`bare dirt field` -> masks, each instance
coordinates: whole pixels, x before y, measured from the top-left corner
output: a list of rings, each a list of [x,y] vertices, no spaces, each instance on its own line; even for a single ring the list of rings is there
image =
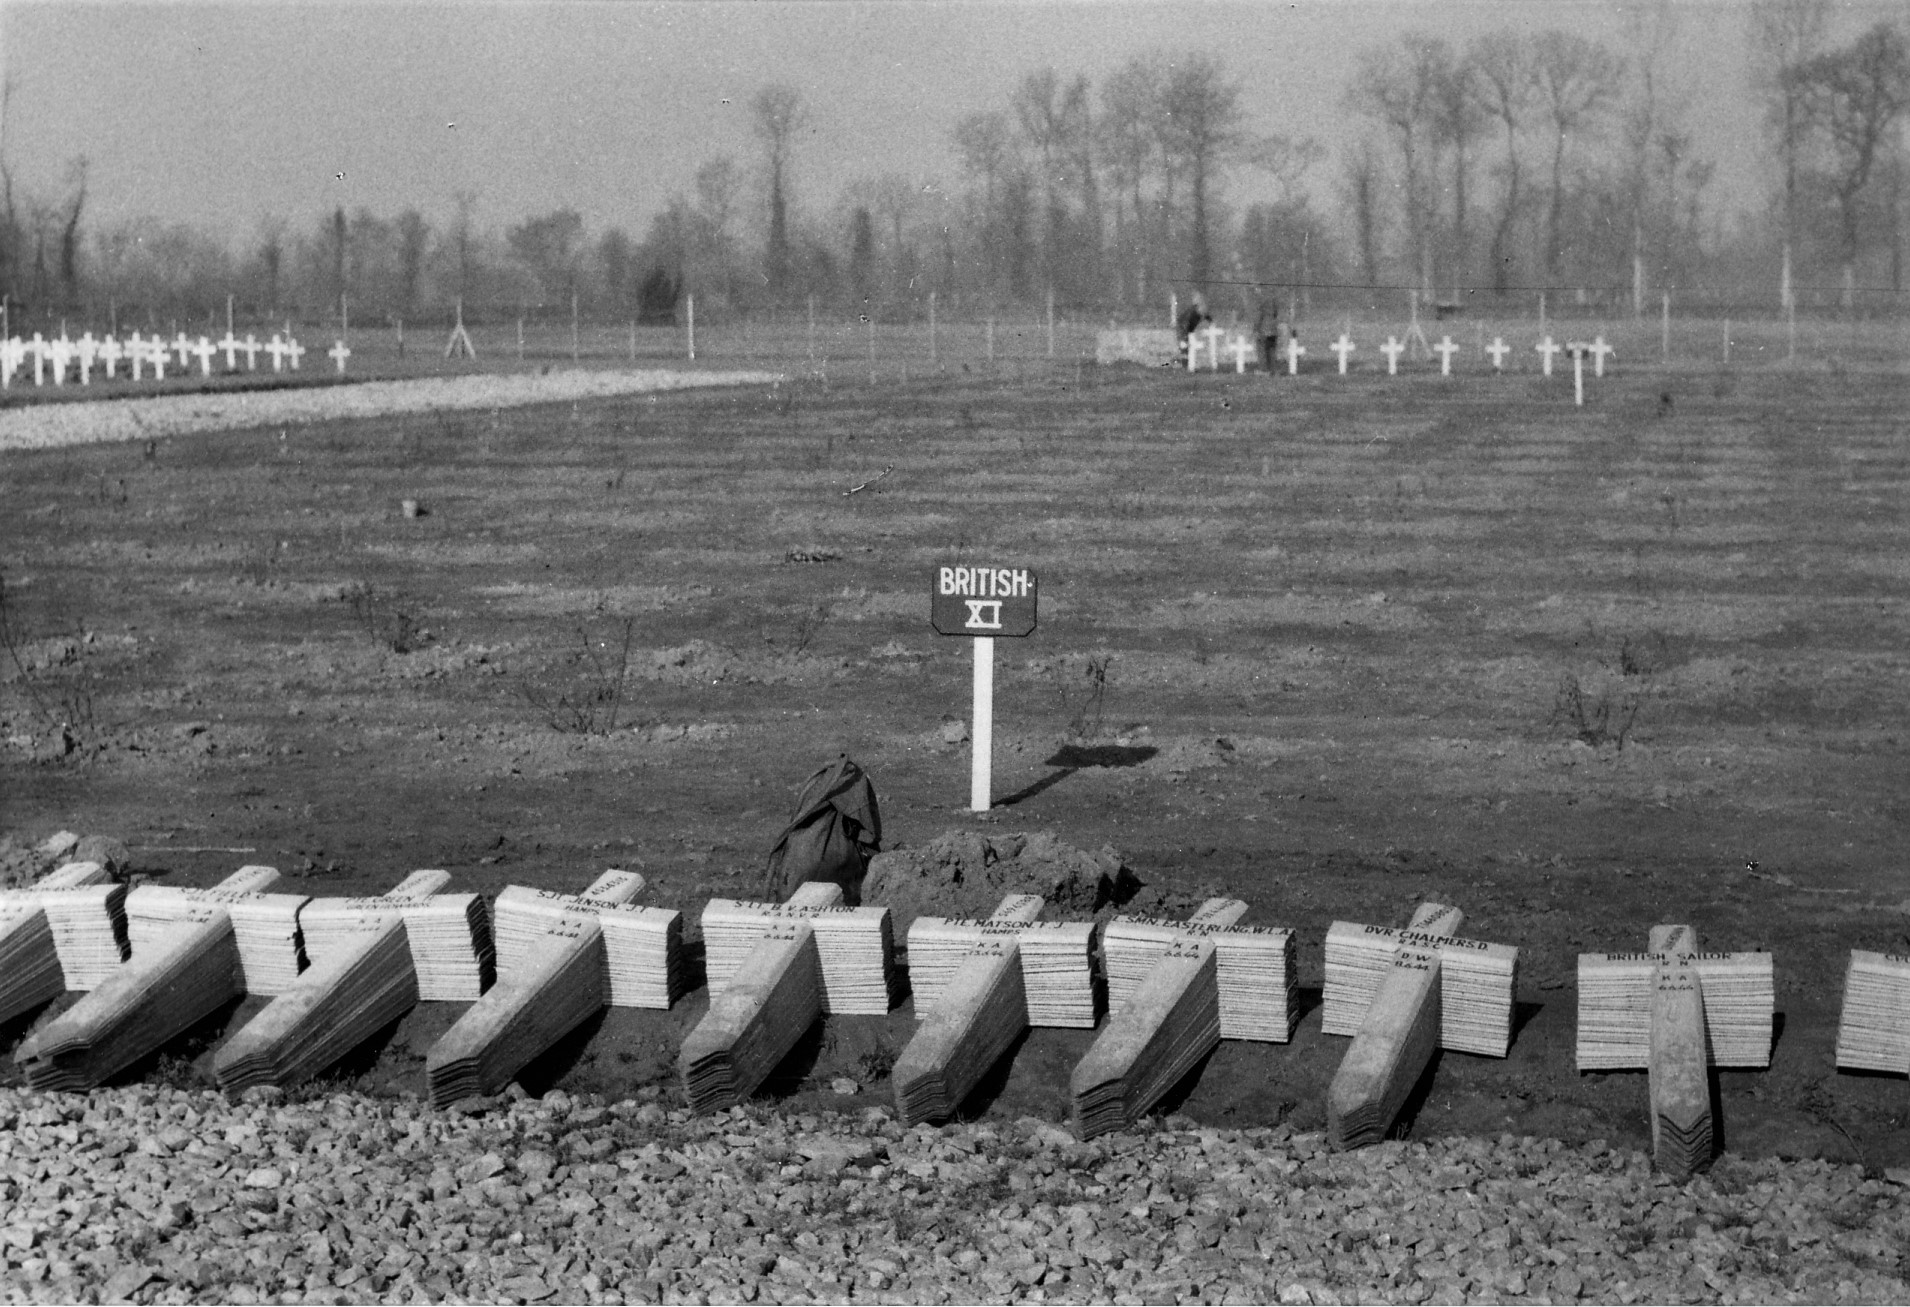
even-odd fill
[[[1089,365],[1000,376],[963,372],[622,397],[500,411],[418,413],[0,455],[0,565],[11,654],[0,649],[0,835],[19,849],[61,828],[119,835],[142,874],[199,886],[251,861],[278,866],[311,894],[379,892],[419,866],[451,869],[455,888],[581,887],[606,865],[641,869],[656,901],[695,914],[710,895],[752,895],[802,776],[845,749],[873,775],[889,844],[921,845],[951,830],[1046,832],[1085,850],[1111,845],[1142,884],[1135,903],[1176,913],[1221,890],[1253,904],[1249,922],[1296,928],[1312,1007],[1290,1046],[1224,1045],[1169,1105],[1203,1123],[1316,1127],[1345,1041],[1319,1033],[1320,940],[1333,919],[1399,924],[1426,898],[1464,907],[1469,935],[1521,947],[1520,1024],[1509,1059],[1442,1056],[1407,1126],[1415,1136],[1516,1133],[1647,1147],[1643,1074],[1577,1074],[1573,1059],[1576,954],[1639,949],[1654,922],[1691,922],[1707,947],[1775,953],[1779,1026],[1772,1069],[1718,1076],[1723,1146],[1736,1152],[1910,1165],[1910,1085],[1837,1071],[1832,1052],[1849,949],[1903,950],[1910,928],[1905,848],[1910,634],[1910,378],[1886,373],[1636,369],[1605,380],[1574,410],[1569,377],[1201,376]],[[930,565],[1001,560],[1039,569],[1043,612],[1034,637],[998,644],[995,812],[966,813],[967,760],[968,646],[927,628]],[[675,1048],[706,1005],[701,989],[669,1014],[612,1011],[536,1070],[538,1085],[612,1094],[674,1081]],[[908,1005],[886,1018],[838,1018],[794,1056],[770,1091],[802,1109],[887,1102],[886,1069],[914,1025]],[[1060,1118],[1087,1032],[1036,1031],[970,1106],[983,1114]],[[341,1076],[371,1093],[418,1094],[425,1052],[457,1011],[427,1003]],[[169,1058],[176,1076],[254,1008],[249,1000]]]

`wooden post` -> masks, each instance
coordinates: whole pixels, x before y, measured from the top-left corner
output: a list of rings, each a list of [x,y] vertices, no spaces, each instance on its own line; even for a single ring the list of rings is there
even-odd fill
[[[234,296],[228,293],[226,306],[227,314],[227,319],[226,330],[228,335],[232,334],[234,323]]]
[[[807,296],[807,350],[809,361],[814,362],[816,355],[816,328],[815,297],[812,293]]]
[[[525,343],[524,332],[524,322],[521,312],[517,319],[516,328],[517,358],[520,365],[524,362]]]
[[[346,294],[341,290],[340,297],[341,329],[341,336],[348,339],[349,333],[349,321],[348,302]]]
[[[937,338],[937,294],[932,289],[929,294],[928,305],[929,333],[929,346],[930,362],[932,367],[938,366]]]
[[[635,319],[631,319],[628,325],[628,354],[630,363],[634,365],[637,357],[637,336]]]
[[[578,295],[574,288],[571,297],[571,339],[573,367],[577,366],[580,361],[579,320]]]
[[[870,373],[870,383],[873,387],[877,381],[876,366],[876,349],[875,316],[873,311],[866,316],[868,335],[868,350]]]
[[[404,321],[402,316],[395,318],[397,357],[402,360],[405,356],[404,327]]]
[[[1671,312],[1671,296],[1667,290],[1662,297],[1661,338],[1661,360],[1668,362],[1669,358],[1669,347]]]
[[[1053,287],[1049,286],[1047,290],[1046,301],[1047,336],[1047,352],[1049,359],[1053,359],[1056,355],[1054,292]]]
[[[1730,320],[1727,316],[1723,321],[1722,354],[1723,362],[1728,365],[1730,358],[1731,335]]]
[[[693,362],[696,356],[695,351],[695,324],[694,295],[686,295],[686,320],[688,355],[688,360]]]
[[[986,359],[992,368],[995,358],[994,340],[995,334],[995,320],[991,315],[985,322]]]

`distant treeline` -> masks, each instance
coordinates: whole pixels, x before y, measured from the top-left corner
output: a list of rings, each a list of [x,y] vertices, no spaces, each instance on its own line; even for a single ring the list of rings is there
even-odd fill
[[[87,224],[84,162],[57,198],[30,197],[1,175],[0,290],[22,311],[165,318],[220,313],[230,295],[249,313],[374,319],[447,317],[459,301],[472,321],[526,313],[668,323],[692,293],[702,314],[820,305],[883,317],[917,315],[932,291],[951,314],[1056,303],[1065,310],[1157,309],[1171,294],[1203,289],[1220,305],[1301,286],[1529,296],[1537,288],[1582,288],[1645,309],[1666,289],[1690,300],[1754,297],[1776,309],[1782,284],[1830,286],[1842,297],[1903,290],[1910,48],[1904,23],[1883,22],[1838,43],[1826,0],[1773,0],[1703,15],[1666,3],[1629,8],[1610,44],[1557,31],[1492,34],[1460,47],[1418,31],[1364,49],[1342,105],[1367,127],[1338,156],[1249,119],[1244,85],[1219,58],[1199,53],[1138,57],[1096,83],[1049,68],[1026,74],[1004,106],[970,115],[953,129],[957,174],[933,178],[893,172],[850,180],[830,197],[804,172],[799,142],[814,113],[796,87],[766,86],[752,102],[749,154],[712,157],[636,238],[618,225],[594,232],[571,207],[485,227],[470,193],[446,217],[337,210],[298,222],[270,217],[235,249],[188,226],[148,221],[95,230]],[[1670,67],[1677,22],[1744,22],[1757,120],[1742,125],[1768,146],[1768,193],[1753,213],[1722,214]],[[1252,174],[1265,201],[1231,201]]]

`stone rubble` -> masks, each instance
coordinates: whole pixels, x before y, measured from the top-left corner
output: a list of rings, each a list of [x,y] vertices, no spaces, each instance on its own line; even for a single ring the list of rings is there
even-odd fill
[[[905,1129],[882,1107],[853,1116],[792,1114],[758,1103],[703,1118],[669,1108],[654,1087],[617,1105],[517,1092],[436,1111],[415,1100],[254,1089],[235,1101],[215,1092],[136,1084],[77,1096],[0,1090],[0,1300],[42,1302],[1211,1302],[1880,1302],[1909,1300],[1910,1206],[1898,1181],[1851,1166],[1721,1158],[1710,1173],[1677,1186],[1652,1173],[1643,1153],[1524,1137],[1396,1142],[1334,1155],[1318,1133],[1194,1128],[1177,1116],[1081,1144],[1058,1125],[1033,1119]]]

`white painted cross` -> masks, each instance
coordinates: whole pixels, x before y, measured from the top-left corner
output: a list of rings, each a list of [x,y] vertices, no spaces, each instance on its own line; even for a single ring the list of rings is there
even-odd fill
[[[671,928],[674,911],[629,907],[646,882],[636,873],[614,869],[603,874],[578,897],[510,885],[494,903],[493,929],[498,946],[498,981],[433,1045],[426,1058],[428,1092],[431,1103],[441,1107],[467,1097],[498,1092],[530,1062],[609,1004],[611,967],[603,917],[628,910],[658,918],[660,950],[650,964],[669,971],[681,964],[668,954],[673,940],[680,941],[680,926]]]
[[[156,379],[164,380],[168,359],[168,349],[162,340],[155,336],[149,339],[146,344],[147,361],[152,365]]]
[[[1244,336],[1236,335],[1229,342],[1228,349],[1234,356],[1237,373],[1244,373],[1246,369],[1246,359],[1255,352],[1255,346]]]
[[[1297,376],[1299,359],[1306,355],[1307,351],[1300,343],[1297,335],[1290,334],[1287,341],[1288,346],[1287,357],[1290,376]]]
[[[679,1069],[692,1111],[713,1111],[737,1104],[752,1094],[824,1012],[886,1014],[895,1000],[898,983],[887,907],[845,907],[840,886],[823,881],[800,884],[784,904],[716,899],[707,903],[703,917],[710,1002],[708,1011],[680,1048]]]
[[[1347,372],[1349,355],[1356,350],[1357,346],[1350,338],[1347,333],[1343,331],[1340,337],[1332,343],[1331,348],[1338,357],[1338,373],[1344,376]]]
[[[1456,345],[1448,334],[1443,336],[1438,345],[1433,348],[1441,356],[1441,376],[1451,376],[1451,359],[1453,354],[1458,351],[1460,347]]]
[[[188,369],[192,350],[192,341],[182,332],[177,332],[170,348],[177,357],[179,367],[183,371]]]
[[[90,373],[99,353],[99,343],[88,330],[76,343],[76,354],[79,372],[79,380],[82,385],[90,385]]]
[[[198,358],[201,366],[203,377],[210,377],[212,372],[211,361],[213,356],[217,351],[217,347],[206,337],[202,335],[189,351],[194,356]]]
[[[52,365],[52,379],[55,386],[64,385],[66,371],[74,359],[75,353],[73,343],[63,335],[48,343],[46,350],[47,356]]]
[[[352,352],[343,340],[337,340],[331,350],[327,351],[328,356],[334,360],[337,372],[341,375],[345,372],[347,358],[351,356]]]
[[[300,361],[306,350],[295,338],[288,338],[285,350],[292,371],[298,371],[300,367]]]
[[[102,341],[99,347],[99,356],[104,366],[105,375],[108,380],[116,379],[116,372],[119,361],[127,355],[124,348],[115,336],[108,335]]]
[[[1501,337],[1495,337],[1492,344],[1486,348],[1485,352],[1491,356],[1495,371],[1503,371],[1504,357],[1510,350]]]
[[[249,865],[208,891],[144,885],[127,894],[126,907],[132,956],[75,1005],[30,1036],[13,1055],[31,1086],[44,1091],[89,1089],[156,1050],[244,992],[279,994],[295,980],[299,969],[297,914],[305,895],[263,893],[279,877],[275,869]]]
[[[212,1069],[221,1087],[229,1092],[260,1084],[289,1085],[311,1078],[400,1017],[418,1002],[423,988],[418,968],[439,962],[444,941],[416,938],[408,933],[410,909],[426,906],[450,878],[444,870],[417,871],[381,897],[313,899],[299,910],[299,927],[310,966],[216,1052]],[[426,934],[439,934],[444,923],[467,924],[470,916],[449,900],[419,923]],[[478,971],[477,937],[462,931],[468,957],[451,971]],[[441,896],[448,900],[477,896]]]
[[[1653,926],[1647,953],[1579,955],[1577,1062],[1579,1071],[1649,1068],[1655,1158],[1661,1168],[1678,1178],[1710,1161],[1712,1126],[1707,1066],[1761,1068],[1769,1067],[1774,1017],[1774,976],[1770,953],[1701,953],[1690,926]]]
[[[1551,377],[1553,370],[1553,357],[1561,351],[1561,346],[1555,343],[1548,333],[1538,345],[1534,346],[1536,352],[1540,353],[1542,358],[1542,374],[1547,377]]]
[[[126,354],[130,363],[133,381],[143,380],[144,367],[148,358],[148,348],[146,342],[136,329],[130,338]]]
[[[45,385],[45,365],[48,355],[48,345],[40,333],[36,332],[27,346],[33,357],[34,365],[34,382],[36,387]]]
[[[256,357],[263,347],[253,333],[249,332],[247,336],[240,346],[247,358],[247,370],[256,370]]]
[[[949,1119],[998,1060],[1029,1026],[1092,1029],[1097,1009],[1090,961],[1095,922],[1039,922],[1044,900],[1034,895],[1009,895],[987,919],[918,917],[909,930],[909,965],[919,1028],[890,1072],[899,1115],[905,1124]]]
[[[1200,334],[1206,337],[1211,370],[1218,371],[1219,363],[1220,342],[1226,333],[1218,324],[1211,321]]]
[[[123,928],[123,886],[115,885],[104,867],[94,862],[67,863],[27,888],[0,892],[0,1023],[8,1022],[69,989],[59,945],[63,937],[80,936],[98,952],[102,944],[110,944],[114,953],[118,953],[118,925]],[[71,910],[62,919],[63,929],[56,931],[47,908],[48,900],[64,896],[62,892],[97,887],[87,898],[94,919],[76,931],[70,923]]]
[[[12,379],[24,356],[24,348],[17,338],[0,339],[0,388],[10,388]]]
[[[1297,1016],[1297,973],[1291,930],[1236,926],[1248,906],[1236,899],[1209,898],[1187,922],[1121,916],[1108,923],[1101,940],[1111,1017],[1070,1079],[1076,1137],[1084,1139],[1137,1122],[1224,1038],[1287,1042]]]
[[[242,344],[233,334],[229,327],[221,340],[217,342],[217,347],[226,354],[226,371],[236,370],[236,355]]]
[[[283,371],[283,362],[288,350],[278,333],[274,333],[269,344],[264,347],[266,352],[271,355],[273,371],[277,373]]]
[[[1328,1143],[1335,1148],[1354,1148],[1382,1140],[1436,1050],[1440,1047],[1503,1057],[1509,1048],[1518,951],[1512,947],[1454,938],[1464,914],[1457,908],[1422,903],[1405,931],[1335,921],[1328,933],[1322,1032],[1355,1037],[1330,1087],[1328,1101]]]
[[[1386,356],[1389,376],[1397,375],[1397,365],[1399,358],[1406,350],[1407,346],[1397,338],[1389,336],[1380,351]]]
[[[1605,356],[1615,354],[1614,348],[1606,342],[1600,333],[1588,349],[1594,359],[1594,376],[1599,379],[1604,376]]]

